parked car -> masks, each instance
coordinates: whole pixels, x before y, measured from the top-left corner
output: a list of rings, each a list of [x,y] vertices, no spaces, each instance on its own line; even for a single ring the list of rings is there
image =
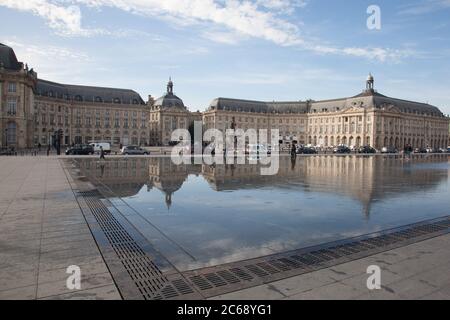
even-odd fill
[[[94,142],[90,144],[93,146],[95,154],[96,153],[100,153],[102,147],[105,154],[110,154],[111,152],[111,147],[110,143],[100,142]]]
[[[414,148],[414,153],[418,154],[419,153],[423,153],[421,154],[426,153],[427,153],[427,150],[424,148],[416,148],[415,150]]]
[[[149,151],[146,150],[138,146],[124,146],[121,151],[121,154],[124,155],[149,155]]]
[[[369,146],[363,146],[358,149],[358,153],[365,154],[375,154],[376,152],[377,151],[373,148]]]
[[[0,155],[12,155],[15,153],[10,149],[6,148],[2,148],[1,150],[0,148]]]
[[[349,147],[341,145],[342,146],[339,146],[333,149],[333,153],[340,154],[347,154],[351,153],[351,151]]]
[[[94,154],[94,148],[92,145],[86,144],[88,145],[82,144],[78,144],[73,147],[69,147],[65,152],[66,155],[90,155]]]
[[[450,153],[450,146],[448,146],[447,149],[447,153]]]
[[[394,154],[398,153],[398,150],[394,147],[390,146],[392,147],[384,147],[381,149],[381,153],[386,154]]]
[[[315,148],[302,146],[298,148],[297,147],[296,153],[299,154],[317,154],[318,152]]]

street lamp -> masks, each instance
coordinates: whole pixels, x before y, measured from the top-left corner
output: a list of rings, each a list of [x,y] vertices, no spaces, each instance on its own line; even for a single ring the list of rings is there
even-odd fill
[[[7,149],[8,145],[8,137],[7,133],[8,129],[6,127],[5,129],[5,145]]]

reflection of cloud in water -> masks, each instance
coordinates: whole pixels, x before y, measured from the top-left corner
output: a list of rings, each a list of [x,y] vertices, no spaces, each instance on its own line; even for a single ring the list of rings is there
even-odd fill
[[[185,269],[241,260],[359,235],[443,215],[443,211],[450,206],[448,175],[449,171],[448,156],[423,157],[407,163],[398,158],[382,157],[346,157],[320,156],[298,158],[293,167],[289,157],[280,159],[280,172],[275,176],[260,176],[258,166],[245,165],[241,166],[174,165],[169,158],[150,158],[124,161],[112,158],[108,159],[102,173],[90,159],[79,160],[83,171],[88,171],[87,176],[97,178],[148,220],[198,259],[197,263],[188,261],[184,255],[171,255],[169,259]],[[135,226],[145,234],[140,225]]]

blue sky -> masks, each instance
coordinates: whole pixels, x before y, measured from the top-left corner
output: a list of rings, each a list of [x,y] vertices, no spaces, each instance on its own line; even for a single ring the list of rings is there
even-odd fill
[[[425,102],[439,106],[446,113],[450,113],[450,0],[381,1],[347,0],[260,0],[250,1],[228,0],[25,0],[0,0],[0,42],[11,45],[15,50],[19,60],[26,62],[37,71],[40,78],[67,83],[117,87],[135,89],[146,101],[148,93],[156,97],[163,95],[169,75],[174,80],[176,93],[191,110],[204,110],[212,99],[220,96],[260,100],[293,100],[338,98],[358,94],[364,87],[365,78],[370,71],[374,74],[378,91],[389,96]],[[366,26],[368,5],[377,4],[381,10],[381,30],[369,30]]]

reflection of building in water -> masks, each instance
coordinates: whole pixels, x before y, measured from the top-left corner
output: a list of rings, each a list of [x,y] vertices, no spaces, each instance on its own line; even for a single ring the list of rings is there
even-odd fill
[[[240,165],[203,165],[202,170],[202,174],[212,188],[217,191],[242,189],[268,186],[273,186],[281,184],[287,184],[292,178],[304,175],[306,170],[305,163],[305,158],[301,157],[301,158],[280,157],[279,172],[275,175],[261,175],[261,166],[259,165],[246,164]]]
[[[277,175],[271,176],[260,176],[260,166],[250,165],[243,165],[226,169],[226,165],[210,167],[204,166],[202,173],[213,189],[220,191],[264,187],[293,188],[305,191],[333,193],[344,195],[361,202],[364,212],[368,217],[372,202],[400,193],[414,192],[427,188],[433,188],[444,178],[439,170],[426,170],[414,171],[412,167],[422,163],[431,163],[441,160],[447,160],[446,156],[439,155],[427,156],[420,156],[411,161],[405,161],[399,156],[395,157],[351,156],[331,156],[299,157],[294,161],[289,157],[280,157],[280,169]]]
[[[108,159],[105,161],[101,161],[90,159],[79,159],[78,161],[80,168],[84,174],[92,180],[92,178],[104,184],[117,195],[121,197],[126,197],[136,195],[142,188],[145,184],[149,185],[148,166],[148,159],[130,158],[128,159]]]
[[[192,165],[175,165],[169,157],[165,157],[163,158],[151,158],[148,163],[149,184],[155,187],[165,193],[165,200],[168,208],[170,208],[172,201],[172,194],[179,190],[190,174],[200,174],[201,167]]]
[[[346,196],[358,200],[362,205],[364,213],[368,216],[372,202],[402,193],[414,192],[435,187],[449,175],[442,174],[442,170],[429,169],[422,164],[448,161],[448,157],[444,155],[419,156],[410,161],[405,161],[399,156],[395,157],[349,156],[326,156],[321,156],[292,158],[288,157],[280,157],[280,168],[277,175],[265,176],[260,175],[260,165],[175,165],[170,158],[159,158],[124,160],[107,159],[104,170],[100,166],[99,161],[88,159],[80,160],[82,170],[88,171],[87,175],[92,175],[108,186],[120,197],[134,196],[146,183],[149,190],[155,187],[164,193],[167,207],[171,207],[173,194],[182,187],[189,175],[202,175],[212,189],[217,191],[265,188],[273,188],[297,190],[301,192],[318,192],[333,193]]]

